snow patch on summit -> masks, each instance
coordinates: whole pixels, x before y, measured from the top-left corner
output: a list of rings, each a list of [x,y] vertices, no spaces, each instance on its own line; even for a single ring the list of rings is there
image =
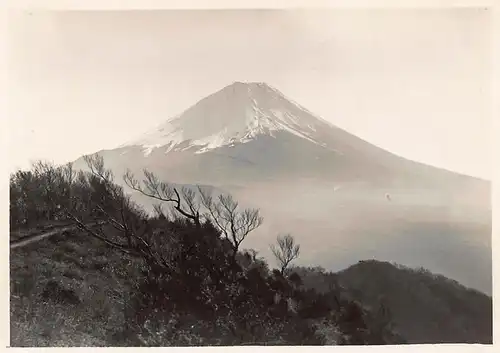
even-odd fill
[[[317,132],[326,127],[324,121],[314,116],[308,111],[288,99],[277,90],[263,83],[243,83],[237,82],[205,98],[178,116],[147,133],[137,140],[130,142],[125,145],[138,145],[143,148],[145,155],[149,155],[156,148],[165,148],[165,153],[193,149],[195,153],[204,153],[225,146],[234,146],[234,144],[250,142],[260,135],[275,137],[274,132],[285,131],[323,147],[328,148],[326,144],[317,137]]]

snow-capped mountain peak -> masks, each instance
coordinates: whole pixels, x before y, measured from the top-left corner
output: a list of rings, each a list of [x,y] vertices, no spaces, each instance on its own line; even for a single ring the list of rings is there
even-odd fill
[[[288,99],[278,90],[265,83],[250,83],[234,82],[234,83],[203,99],[193,106],[177,116],[126,145],[141,145],[147,154],[151,153],[153,149],[166,146],[166,152],[191,149],[195,149],[195,153],[203,153],[217,148],[251,141],[260,135],[266,135],[274,137],[276,131],[285,131],[325,147],[327,146],[315,136],[316,131],[329,124],[313,115],[304,108]]]

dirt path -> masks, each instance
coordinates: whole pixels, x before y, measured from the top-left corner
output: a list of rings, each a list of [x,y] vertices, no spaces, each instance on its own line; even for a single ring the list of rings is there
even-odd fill
[[[61,227],[44,232],[43,233],[30,236],[23,237],[22,239],[12,241],[10,244],[10,249],[13,249],[25,246],[32,243],[37,242],[44,239],[54,235],[62,233],[66,231],[78,229],[78,226],[74,225],[67,226]],[[99,223],[93,223],[86,226],[91,227]]]
[[[25,246],[34,242],[36,242],[56,234],[58,234],[68,230],[72,230],[78,228],[75,226],[68,226],[64,227],[55,229],[39,234],[31,236],[28,236],[23,239],[14,241],[10,243],[10,249],[14,249],[16,248]]]

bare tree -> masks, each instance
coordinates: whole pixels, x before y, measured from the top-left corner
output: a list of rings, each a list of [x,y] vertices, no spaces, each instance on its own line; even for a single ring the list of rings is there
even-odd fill
[[[204,216],[208,219],[218,228],[225,238],[230,242],[233,252],[233,257],[235,257],[242,242],[244,241],[248,234],[257,228],[263,223],[263,219],[258,209],[252,209],[248,208],[241,210],[239,208],[239,203],[233,199],[232,195],[219,195],[215,201],[212,196],[208,191],[203,191],[199,186],[198,189],[201,196],[201,202],[206,210]]]
[[[134,176],[130,170],[125,173],[124,179],[125,183],[132,189],[139,192],[144,195],[160,201],[173,203],[175,210],[188,219],[194,222],[198,227],[201,225],[200,220],[200,205],[196,198],[196,194],[193,190],[183,187],[179,192],[176,187],[174,187],[165,182],[159,181],[157,177],[151,172],[144,170],[145,178],[141,184]]]
[[[38,161],[32,164],[32,168],[35,176],[40,182],[39,187],[41,192],[41,196],[44,202],[42,204],[43,212],[46,220],[51,220],[54,215],[54,208],[53,206],[55,202],[57,183],[58,172],[56,168],[52,163],[43,161]]]
[[[295,243],[294,237],[289,234],[285,234],[287,235],[277,237],[277,247],[273,243],[270,247],[280,267],[280,273],[283,275],[287,268],[289,264],[299,256],[300,252],[300,245]]]
[[[231,195],[220,195],[215,200],[209,192],[204,190],[198,185],[198,193],[192,189],[183,186],[179,191],[176,187],[161,181],[151,172],[144,170],[145,179],[141,183],[134,176],[131,171],[127,171],[124,177],[125,182],[131,189],[139,192],[144,195],[160,201],[170,203],[174,210],[182,216],[194,222],[196,226],[200,227],[202,218],[210,221],[223,235],[230,244],[235,257],[240,245],[249,233],[257,228],[262,224],[263,220],[258,209],[247,209],[240,210],[238,202],[234,200]],[[162,210],[161,206],[155,206],[155,210],[159,215]]]
[[[58,186],[60,198],[55,205],[58,211],[63,207],[73,210],[74,206],[72,192],[76,177],[76,174],[73,168],[72,162],[67,164],[59,167],[58,170]]]

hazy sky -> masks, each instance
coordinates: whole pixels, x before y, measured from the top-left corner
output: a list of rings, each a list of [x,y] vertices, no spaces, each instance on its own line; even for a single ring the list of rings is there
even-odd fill
[[[10,18],[9,49],[10,167],[27,166],[30,159],[42,158],[61,163],[104,148],[113,148],[181,112],[205,96],[235,81],[265,81],[317,114],[354,134],[404,157],[480,177],[490,178],[490,24],[490,12],[483,10],[464,9],[446,10],[338,10],[281,11],[209,11],[35,12],[18,14]]]

